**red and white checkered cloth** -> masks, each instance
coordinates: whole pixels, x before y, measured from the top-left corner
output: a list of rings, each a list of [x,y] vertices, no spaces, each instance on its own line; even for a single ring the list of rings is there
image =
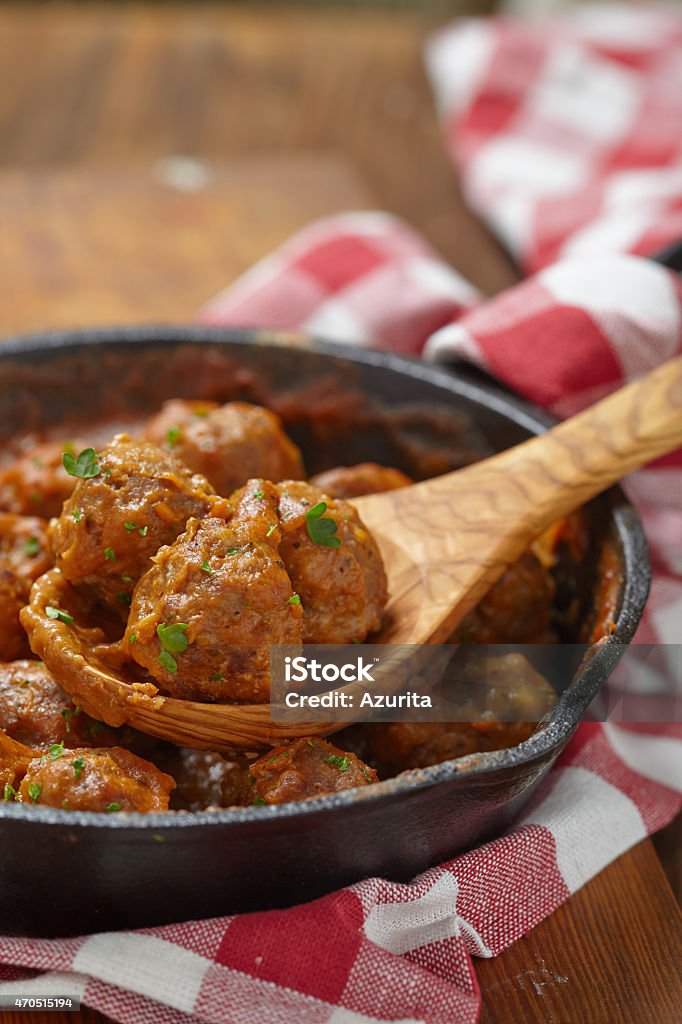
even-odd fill
[[[682,350],[682,283],[673,273],[636,256],[612,253],[622,247],[645,251],[666,239],[681,237],[679,146],[682,135],[682,23],[669,11],[639,12],[629,8],[583,11],[539,29],[502,20],[468,21],[438,35],[428,53],[436,90],[460,145],[469,195],[530,266],[540,266],[559,253],[567,257],[487,303],[405,225],[386,214],[353,214],[322,221],[305,230],[216,298],[201,315],[204,322],[304,329],[353,344],[375,345],[432,358],[462,357],[484,367],[520,393],[563,417]],[[67,940],[0,939],[0,992],[70,993],[126,1024],[199,1021],[220,1024],[474,1024],[480,1001],[471,956],[494,956],[536,924],[622,852],[672,819],[682,803],[682,731],[679,726],[591,724],[583,724],[516,825],[501,838],[433,869],[406,886],[373,878],[298,908]],[[634,477],[629,486],[647,521],[655,571],[651,600],[638,637],[644,642],[682,643],[682,459],[679,452]],[[563,99],[566,89],[575,96],[575,109]],[[622,168],[636,168],[624,182]]]

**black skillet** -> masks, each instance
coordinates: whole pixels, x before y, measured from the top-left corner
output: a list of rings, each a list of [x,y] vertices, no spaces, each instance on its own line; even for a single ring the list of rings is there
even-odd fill
[[[595,536],[594,565],[606,544],[614,548],[622,580],[614,635],[567,687],[547,723],[526,742],[512,749],[468,757],[408,773],[380,784],[296,804],[209,812],[138,816],[68,813],[48,808],[0,803],[0,931],[46,936],[142,926],[293,904],[373,874],[406,881],[419,872],[502,831],[518,813],[571,736],[585,710],[635,631],[648,593],[649,571],[646,544],[637,515],[617,487],[589,506]],[[240,398],[274,405],[303,449],[309,471],[370,459],[418,472],[429,457],[428,473],[439,472],[511,445],[547,428],[550,418],[520,400],[459,374],[384,353],[314,343],[300,337],[214,329],[153,327],[60,333],[9,341],[0,346],[0,445],[22,430],[50,429],[68,420],[74,433],[101,421],[124,422],[146,415],[168,397]],[[583,580],[580,599],[587,610],[591,595]]]

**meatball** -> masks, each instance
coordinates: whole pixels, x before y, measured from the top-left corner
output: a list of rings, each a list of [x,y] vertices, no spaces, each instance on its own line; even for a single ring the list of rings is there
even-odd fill
[[[124,434],[118,436],[95,458],[94,475],[79,480],[60,517],[50,528],[50,542],[62,576],[93,601],[105,605],[122,616],[126,615],[134,584],[150,566],[150,559],[162,545],[171,543],[184,528],[188,518],[205,515],[211,503],[214,491],[202,477],[194,476],[178,459],[148,443],[133,441]]]
[[[149,671],[163,692],[185,699],[263,703],[269,698],[270,644],[295,644],[301,641],[302,613],[278,550],[281,536],[276,510],[278,496],[272,484],[253,480],[236,498],[228,521],[217,514],[189,522],[186,533],[156,554],[151,568],[135,588],[125,639],[132,657]]]
[[[87,445],[81,441],[49,441],[36,445],[0,473],[0,509],[20,515],[38,516],[47,519],[60,514],[64,503],[70,495],[75,485],[75,479],[67,474],[62,463],[63,451],[79,451]]]
[[[48,553],[44,521],[35,517],[26,517],[8,513],[0,513],[0,660],[12,660],[31,654],[26,634],[20,622],[19,611],[27,603],[32,582],[50,567],[51,559]]]
[[[152,764],[120,747],[66,749],[57,744],[46,754],[31,760],[22,779],[19,793],[23,802],[50,806],[70,810],[118,812],[123,811],[149,812],[167,810],[170,792],[176,785],[171,777],[161,772]]]
[[[232,402],[221,406],[211,402],[172,400],[165,403],[158,415],[147,421],[145,434],[152,442],[174,453],[193,471],[206,477],[219,494],[226,496],[252,478],[260,477],[275,481],[291,478],[301,479],[304,475],[301,452],[285,433],[280,418],[265,408],[241,402]]]
[[[526,551],[517,562],[511,565],[477,606],[460,624],[453,635],[453,640],[487,644],[500,643],[550,643],[555,639],[551,627],[552,604],[555,591],[555,585],[551,574],[531,551]]]
[[[23,660],[0,666],[0,727],[12,738],[31,747],[42,749],[62,741],[67,747],[104,746],[116,743],[116,733],[84,713],[58,685],[42,662]]]
[[[452,704],[459,704],[458,721],[446,723],[406,722],[368,724],[364,727],[365,739],[369,742],[373,760],[389,773],[427,766],[476,752],[497,750],[518,744],[530,736],[537,724],[556,702],[556,693],[549,683],[534,669],[522,655],[516,653],[489,656],[473,647],[461,651],[456,674],[458,683],[474,683],[473,687],[458,688],[451,696]],[[468,722],[463,719],[469,714],[479,716],[477,721]]]
[[[377,773],[351,753],[340,750],[324,740],[309,738],[301,738],[273,749],[251,764],[245,780],[242,802],[250,805],[277,804],[301,800],[351,788],[368,785],[377,781]]]
[[[346,499],[398,489],[410,485],[413,481],[403,472],[395,468],[385,467],[375,463],[367,462],[348,467],[337,467],[318,474],[310,478],[310,483],[331,497]]]
[[[0,731],[0,799],[7,802],[18,799],[18,788],[28,766],[35,755],[34,751],[6,735],[4,732]]]
[[[283,537],[280,552],[293,586],[303,605],[303,639],[304,643],[337,644],[363,641],[368,634],[380,628],[382,614],[387,598],[387,582],[382,560],[375,541],[364,526],[353,506],[342,500],[331,499],[306,482],[288,481],[277,486],[280,497],[279,512]]]

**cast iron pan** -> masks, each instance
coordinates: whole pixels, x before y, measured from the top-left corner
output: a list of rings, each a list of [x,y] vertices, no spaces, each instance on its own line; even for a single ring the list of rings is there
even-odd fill
[[[603,539],[617,550],[623,581],[615,634],[573,680],[547,721],[528,741],[512,749],[472,756],[407,773],[377,785],[286,806],[139,816],[72,813],[0,803],[0,931],[47,936],[136,927],[292,904],[374,874],[406,882],[419,872],[502,831],[523,806],[573,732],[581,716],[635,631],[648,593],[649,570],[645,540],[635,512],[617,487],[590,507]],[[0,446],[17,431],[49,428],[68,419],[90,427],[103,418],[123,421],[152,412],[165,397],[240,398],[271,403],[283,414],[290,431],[302,446],[310,471],[369,458],[415,472],[430,452],[429,473],[438,472],[508,446],[547,428],[548,417],[500,390],[447,371],[385,353],[317,343],[295,336],[201,328],[153,328],[63,333],[13,340],[0,345]]]

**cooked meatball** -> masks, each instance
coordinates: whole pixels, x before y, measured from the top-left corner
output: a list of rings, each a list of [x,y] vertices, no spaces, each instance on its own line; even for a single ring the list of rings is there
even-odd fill
[[[331,497],[346,499],[398,489],[410,485],[413,481],[404,473],[397,469],[383,466],[370,462],[347,467],[338,467],[318,474],[310,478],[310,483]]]
[[[27,602],[32,583],[50,567],[51,559],[47,549],[44,521],[36,517],[27,517],[6,513],[0,513],[0,660],[11,660],[31,654],[27,638],[19,619],[19,612]]]
[[[7,802],[17,799],[19,786],[27,768],[36,753],[28,747],[7,736],[4,732],[0,731],[0,799]]]
[[[70,810],[119,812],[124,811],[149,812],[167,810],[170,793],[175,784],[171,777],[161,772],[152,764],[120,747],[67,749],[57,745],[46,754],[35,758],[29,763],[20,785],[20,796],[24,803],[45,805]]]
[[[152,442],[174,453],[194,472],[203,474],[219,494],[226,496],[252,478],[260,477],[275,481],[304,476],[301,452],[285,433],[280,418],[265,408],[241,402],[232,402],[221,406],[211,402],[172,400],[165,403],[158,415],[148,421],[144,433]]]
[[[58,685],[42,662],[23,660],[0,666],[0,726],[10,737],[33,748],[44,748],[63,741],[67,747],[104,746],[116,743],[116,733],[84,713]]]
[[[343,751],[320,739],[302,738],[275,748],[251,764],[246,777],[242,800],[246,805],[277,804],[302,800],[355,787],[368,785],[377,781],[377,773],[351,753]]]
[[[531,551],[526,551],[517,562],[511,565],[477,606],[460,624],[453,635],[453,640],[484,644],[503,643],[550,643],[555,639],[551,627],[552,604],[555,588],[552,576]]]
[[[79,451],[87,445],[81,441],[48,441],[36,445],[6,468],[0,472],[0,509],[21,515],[38,516],[47,519],[60,514],[64,502],[68,499],[75,485],[75,479],[67,474],[62,463],[63,451]]]
[[[270,644],[300,644],[302,612],[300,604],[293,601],[294,591],[279,553],[281,534],[276,511],[277,494],[272,484],[253,480],[237,496],[229,522],[217,514],[189,522],[186,533],[156,554],[151,568],[135,588],[125,637],[132,657],[149,671],[164,692],[184,699],[265,703],[269,696]]]
[[[368,634],[380,628],[382,614],[387,598],[387,582],[382,560],[374,539],[364,526],[353,506],[342,500],[332,499],[308,483],[289,481],[276,486],[280,496],[279,513],[283,537],[280,552],[295,591],[299,595],[303,608],[303,639],[304,643],[337,644],[363,641]]]
[[[501,749],[520,743],[531,735],[537,724],[556,702],[556,693],[550,685],[528,662],[522,655],[515,653],[495,656],[475,648],[460,649],[459,665],[455,674],[460,687],[449,695],[454,705],[459,705],[458,721],[446,723],[406,722],[368,724],[364,727],[365,737],[369,742],[373,758],[389,773],[431,765],[475,752]],[[477,721],[468,722],[463,720],[469,714],[480,716]]]
[[[212,500],[213,490],[202,477],[193,475],[178,459],[146,442],[131,441],[127,435],[118,435],[96,458],[96,475],[79,480],[60,517],[50,528],[50,542],[62,576],[94,601],[126,615],[134,584],[150,566],[150,559],[162,545],[171,543],[184,528],[188,518],[205,515]]]

